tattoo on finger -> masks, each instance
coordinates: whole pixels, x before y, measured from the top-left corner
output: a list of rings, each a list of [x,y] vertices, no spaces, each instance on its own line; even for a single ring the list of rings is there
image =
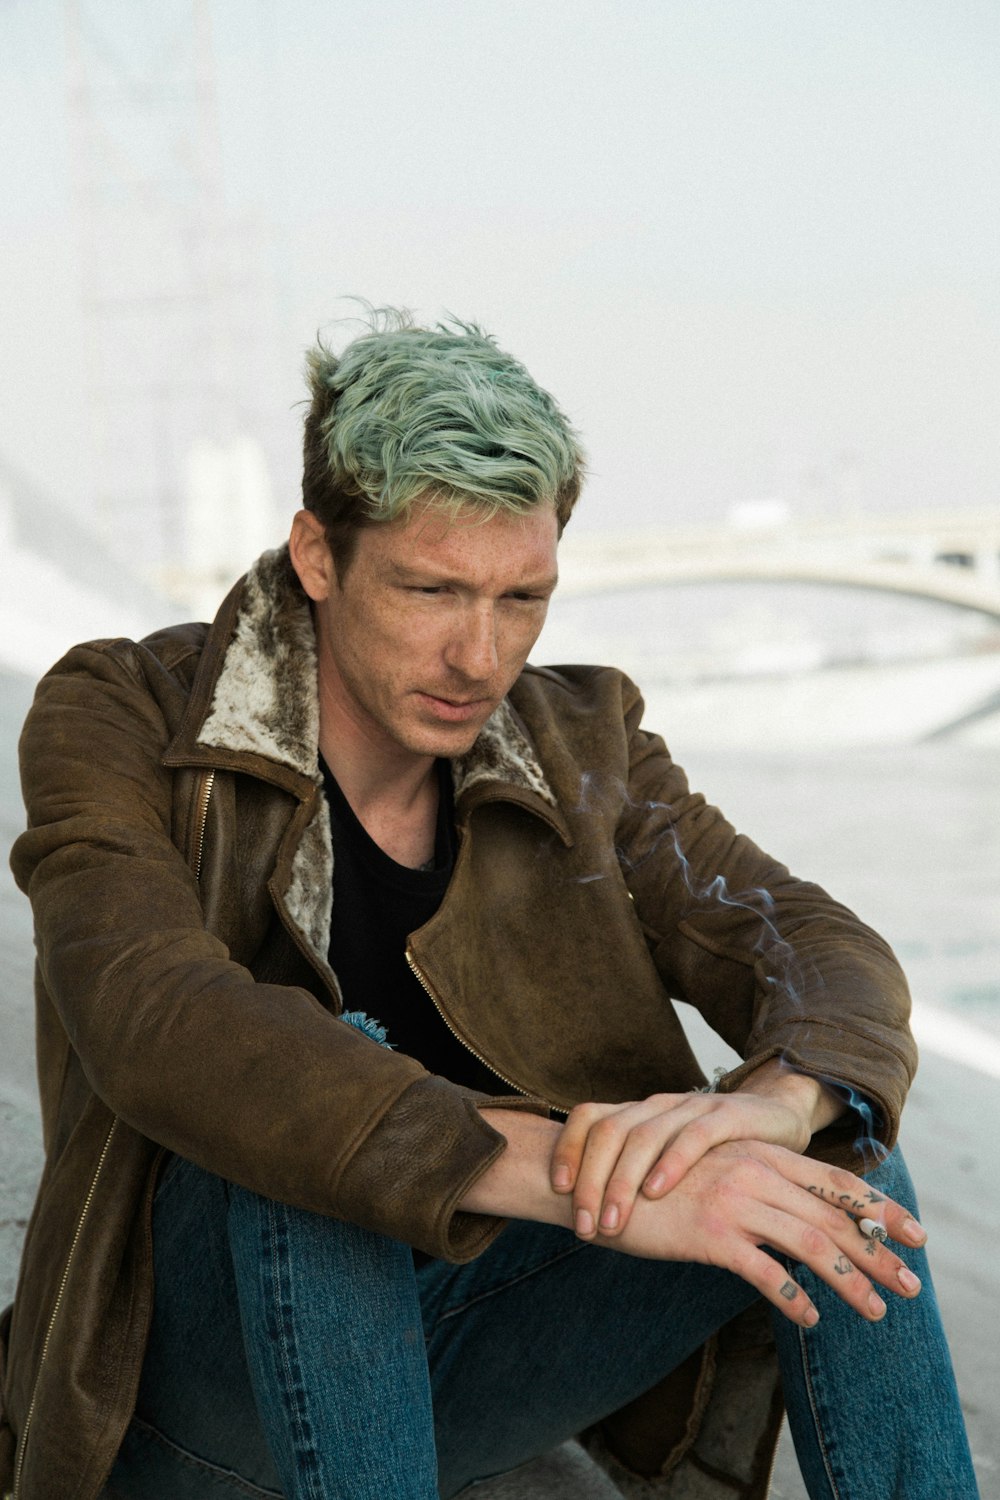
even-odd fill
[[[787,1280],[779,1290],[782,1297],[789,1301],[794,1300],[800,1290],[793,1281]]]
[[[833,1269],[839,1275],[848,1275],[854,1268],[853,1264],[846,1255],[841,1255],[834,1264]]]
[[[817,1184],[812,1184],[806,1190],[846,1212],[859,1215],[863,1213],[869,1203],[882,1202],[886,1201],[877,1194],[869,1193],[863,1198],[859,1199],[848,1193],[837,1194]]]

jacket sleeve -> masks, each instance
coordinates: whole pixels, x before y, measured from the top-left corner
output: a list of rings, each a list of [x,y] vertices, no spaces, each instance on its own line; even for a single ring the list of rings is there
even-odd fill
[[[173,773],[161,763],[170,735],[149,677],[160,665],[127,643],[76,648],[42,681],[22,736],[19,754],[29,829],[14,844],[11,868],[33,905],[40,981],[92,1091],[133,1129],[207,1169],[269,1197],[351,1221],[411,1243],[431,1254],[461,1261],[477,1253],[496,1235],[499,1222],[456,1209],[466,1189],[503,1149],[503,1138],[485,1123],[473,1096],[341,1022],[305,988],[257,982],[204,927],[196,881],[171,832]]]
[[[785,867],[735,831],[718,810],[690,790],[684,773],[674,764],[660,738],[641,729],[642,702],[634,686],[626,684],[625,715],[629,753],[629,789],[619,834],[620,859],[657,967],[671,994],[692,1004],[746,1061],[721,1081],[722,1091],[731,1091],[764,1062],[779,1057],[793,1069],[843,1087],[855,1111],[815,1138],[815,1152],[857,1169],[855,1139],[871,1135],[891,1150],[897,1136],[901,1109],[916,1066],[916,1051],[908,1025],[910,1002],[906,980],[888,944],[818,886],[793,877]]]

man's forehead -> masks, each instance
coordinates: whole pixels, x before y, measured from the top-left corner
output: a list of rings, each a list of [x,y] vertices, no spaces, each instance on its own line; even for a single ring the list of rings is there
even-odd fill
[[[428,563],[506,561],[553,569],[558,535],[558,524],[554,505],[539,505],[523,512],[487,511],[481,506],[463,506],[458,509],[426,505],[404,518],[365,529],[373,552],[394,568]]]

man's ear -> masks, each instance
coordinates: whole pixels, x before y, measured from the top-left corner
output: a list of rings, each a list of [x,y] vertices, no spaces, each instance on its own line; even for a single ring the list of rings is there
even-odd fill
[[[322,523],[312,512],[302,509],[294,515],[289,540],[289,551],[292,564],[308,597],[316,603],[328,597],[336,581],[334,562]]]

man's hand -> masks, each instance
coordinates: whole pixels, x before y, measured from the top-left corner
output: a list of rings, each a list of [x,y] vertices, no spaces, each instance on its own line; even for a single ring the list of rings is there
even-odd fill
[[[889,1247],[864,1236],[855,1221],[865,1216],[882,1224],[891,1238],[910,1246],[922,1245],[927,1236],[906,1210],[849,1172],[812,1161],[781,1146],[750,1140],[725,1142],[702,1156],[668,1195],[653,1199],[639,1195],[626,1228],[613,1236],[597,1233],[595,1243],[643,1258],[700,1262],[732,1271],[750,1283],[791,1321],[808,1328],[816,1321],[816,1312],[805,1292],[763,1245],[809,1267],[866,1320],[879,1321],[886,1309],[872,1282],[908,1298],[920,1292],[919,1282]],[[484,1117],[507,1138],[508,1146],[466,1192],[461,1205],[466,1211],[494,1214],[572,1227],[572,1200],[552,1191],[549,1165],[561,1131],[552,1121],[533,1115],[484,1108]]]
[[[843,1112],[843,1102],[820,1082],[771,1062],[759,1068],[735,1094],[664,1094],[628,1104],[585,1103],[573,1110],[561,1132],[552,1156],[551,1181],[554,1192],[573,1194],[573,1223],[580,1238],[620,1234],[627,1224],[638,1194],[654,1199],[669,1193],[704,1154],[727,1141],[759,1141],[803,1152],[813,1133]]]
[[[639,1198],[626,1232],[610,1240],[598,1235],[598,1241],[638,1256],[695,1261],[730,1270],[746,1280],[793,1322],[808,1328],[818,1322],[818,1313],[805,1292],[775,1257],[760,1247],[767,1246],[809,1267],[866,1320],[879,1321],[887,1309],[872,1282],[910,1299],[920,1293],[920,1281],[888,1246],[863,1236],[855,1220],[867,1216],[884,1225],[890,1237],[908,1245],[921,1245],[927,1236],[906,1210],[846,1171],[813,1162],[781,1147],[751,1141],[719,1145],[700,1159],[668,1197],[655,1201]]]

